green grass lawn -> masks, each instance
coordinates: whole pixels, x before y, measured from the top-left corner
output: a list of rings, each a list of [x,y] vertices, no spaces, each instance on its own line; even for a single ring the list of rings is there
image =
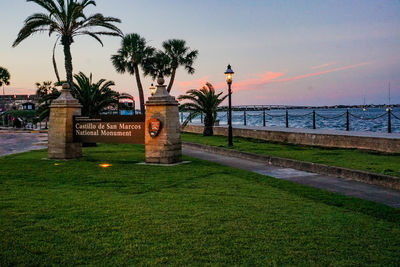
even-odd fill
[[[39,151],[0,157],[0,266],[19,265],[100,265],[106,266],[123,265],[263,265],[339,265],[398,265],[400,257],[400,210],[375,203],[352,198],[196,159],[184,158],[192,163],[171,167],[147,166],[135,164],[144,160],[144,147],[140,145],[103,145],[93,148],[85,148],[83,159],[67,161],[46,161],[47,151]],[[98,167],[101,162],[113,164],[108,168]]]
[[[340,149],[286,144],[246,138],[234,137],[234,146],[232,149],[259,154],[286,158],[335,166],[393,176],[400,177],[400,154],[390,154],[352,149]],[[227,137],[219,136],[205,137],[201,135],[188,133],[185,133],[181,136],[183,141],[227,148]]]

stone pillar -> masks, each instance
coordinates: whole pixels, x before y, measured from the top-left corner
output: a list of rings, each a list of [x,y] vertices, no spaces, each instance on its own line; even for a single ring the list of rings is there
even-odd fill
[[[81,157],[82,153],[81,143],[73,143],[73,115],[81,115],[81,106],[78,101],[71,95],[68,83],[63,83],[61,94],[57,99],[53,100],[50,106],[50,116],[48,136],[48,159],[71,159]]]
[[[173,96],[169,95],[163,78],[158,78],[157,83],[158,83],[156,92],[146,103],[145,151],[146,163],[169,164],[178,163],[182,161],[182,156],[181,135],[180,128],[178,103]],[[159,127],[158,132],[157,127]]]

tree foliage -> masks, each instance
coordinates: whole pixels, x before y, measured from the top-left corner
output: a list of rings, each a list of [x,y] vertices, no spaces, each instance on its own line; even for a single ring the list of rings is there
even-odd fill
[[[99,13],[87,16],[84,12],[87,7],[97,3],[93,0],[27,0],[27,2],[33,2],[45,10],[43,13],[36,13],[30,16],[25,20],[24,25],[19,32],[17,37],[13,44],[14,47],[21,43],[25,39],[36,33],[47,32],[50,36],[54,33],[59,37],[64,48],[65,63],[66,77],[69,84],[72,85],[72,75],[73,71],[72,62],[72,57],[70,47],[73,42],[75,37],[82,35],[86,35],[93,38],[103,45],[100,36],[105,35],[118,36],[122,36],[122,32],[114,23],[122,22],[118,19],[113,17],[106,17]]]
[[[198,50],[190,50],[190,48],[186,46],[186,41],[177,39],[171,39],[166,41],[162,44],[164,51],[164,53],[168,56],[169,60],[169,64],[171,69],[171,76],[169,84],[167,88],[168,92],[170,92],[172,88],[175,79],[176,71],[179,66],[183,66],[188,74],[192,74],[196,71],[193,67],[194,62],[198,55]]]
[[[50,81],[45,81],[41,83],[37,82],[36,81],[35,85],[37,89],[36,90],[36,94],[39,99],[39,102],[41,102],[43,98],[51,93],[54,88],[53,83]]]
[[[184,100],[189,100],[190,102],[185,103],[181,105],[180,109],[189,111],[190,115],[186,119],[183,124],[185,127],[189,121],[201,113],[205,114],[204,115],[204,127],[203,136],[209,136],[213,135],[213,128],[215,121],[217,117],[217,113],[219,105],[224,101],[227,96],[228,95],[222,96],[223,92],[218,93],[216,94],[214,87],[209,83],[205,83],[207,84],[197,91],[196,89],[188,90],[185,95],[180,95],[177,99],[181,101]]]
[[[118,99],[119,93],[111,89],[110,87],[116,84],[112,81],[108,81],[104,79],[101,79],[95,83],[91,73],[88,78],[84,73],[80,72],[79,74],[74,75],[75,81],[73,90],[71,92],[75,98],[79,100],[79,101],[82,106],[82,115],[86,116],[97,115],[104,109],[109,106],[113,104],[118,104]]]
[[[6,68],[0,67],[0,86],[7,85],[11,84],[10,83],[10,81],[9,81],[11,77],[10,78],[10,74],[9,72]]]
[[[37,114],[39,118],[39,121],[42,121],[50,116],[50,106],[52,101],[60,96],[61,92],[55,88],[55,84],[54,84],[50,81],[45,81],[41,83],[38,82],[35,84],[37,89],[36,94],[38,98],[39,108],[38,106]]]
[[[158,77],[169,77],[171,74],[171,63],[170,59],[166,53],[162,51],[157,51],[154,55],[154,56],[149,58],[144,62],[143,67],[144,75],[147,76],[151,76],[153,80],[154,79]]]
[[[155,48],[148,46],[146,40],[138,34],[132,33],[124,36],[121,42],[121,48],[117,52],[117,54],[111,56],[111,60],[113,65],[117,72],[122,73],[128,72],[130,75],[134,75],[136,79],[136,83],[138,88],[140,104],[141,113],[144,114],[145,113],[144,100],[144,94],[139,71],[139,67],[145,68],[143,66],[148,63],[151,58],[153,58],[155,52]]]

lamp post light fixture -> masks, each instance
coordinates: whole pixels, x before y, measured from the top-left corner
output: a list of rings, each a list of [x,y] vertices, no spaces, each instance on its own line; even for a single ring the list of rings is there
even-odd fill
[[[152,97],[154,95],[156,91],[156,86],[155,88],[154,84],[151,84],[150,90],[151,94]]]
[[[233,141],[232,122],[232,115],[231,96],[232,92],[231,90],[231,86],[233,78],[233,75],[234,73],[232,69],[230,63],[227,67],[227,70],[225,71],[227,84],[228,84],[228,102],[229,100],[228,109],[228,146],[233,146]]]

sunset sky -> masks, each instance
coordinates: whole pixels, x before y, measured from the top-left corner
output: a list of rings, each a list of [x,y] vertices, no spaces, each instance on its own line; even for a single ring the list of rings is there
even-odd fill
[[[218,89],[227,91],[224,74],[227,64],[231,64],[235,73],[233,85],[233,105],[266,104],[312,105],[361,104],[365,95],[366,103],[388,103],[388,83],[391,83],[392,103],[400,103],[400,1],[396,0],[323,0],[319,1],[215,0],[192,1],[188,0],[161,0],[145,1],[123,0],[97,0],[97,6],[88,8],[87,14],[98,13],[119,18],[123,21],[119,26],[124,33],[138,33],[147,39],[150,45],[160,48],[162,41],[173,38],[184,39],[191,48],[200,50],[195,66],[195,75],[188,75],[181,68],[178,72],[172,94],[176,96],[190,89],[199,88],[209,81]],[[0,66],[7,68],[11,74],[11,85],[5,88],[6,94],[35,93],[35,82],[56,81],[51,61],[52,49],[56,36],[40,34],[30,37],[15,48],[10,48],[25,20],[29,15],[42,10],[37,6],[24,0],[1,0],[0,53]],[[116,73],[109,59],[120,46],[120,38],[103,37],[104,47],[90,37],[77,37],[72,46],[74,72],[92,73],[96,81],[101,78],[116,82],[115,90],[137,95],[137,88],[133,77]],[[60,75],[65,76],[62,46],[57,47],[57,59]],[[144,77],[143,84],[148,96],[151,79]]]

